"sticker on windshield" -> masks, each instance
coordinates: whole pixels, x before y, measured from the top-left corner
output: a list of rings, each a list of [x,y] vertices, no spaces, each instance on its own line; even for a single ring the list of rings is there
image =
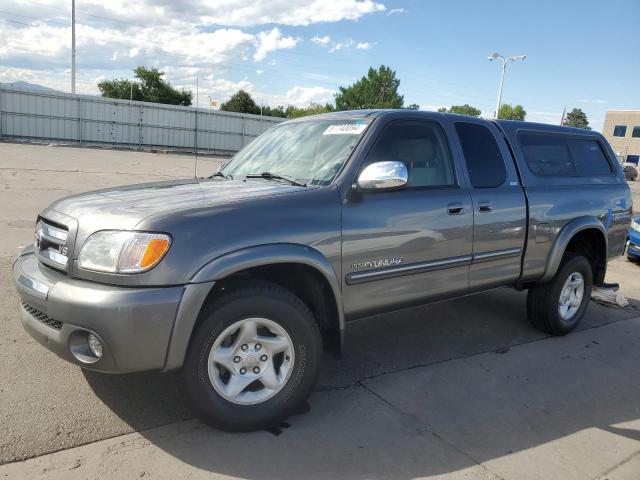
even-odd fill
[[[323,133],[323,135],[342,135],[347,134],[358,135],[362,133],[366,128],[368,124],[364,123],[351,123],[332,125],[327,128]]]

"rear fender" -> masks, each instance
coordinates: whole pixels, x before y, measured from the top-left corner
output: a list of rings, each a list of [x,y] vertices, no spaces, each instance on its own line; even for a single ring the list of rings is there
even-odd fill
[[[581,231],[589,229],[595,229],[601,232],[604,238],[605,250],[605,259],[607,250],[607,233],[605,228],[601,221],[595,217],[586,216],[577,218],[566,224],[557,236],[555,241],[548,255],[545,272],[539,282],[548,282],[554,277],[558,269],[563,256],[569,243],[574,236]]]

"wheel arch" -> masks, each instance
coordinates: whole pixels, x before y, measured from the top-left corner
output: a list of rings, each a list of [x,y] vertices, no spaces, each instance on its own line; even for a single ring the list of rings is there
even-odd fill
[[[342,347],[345,323],[340,285],[337,275],[326,257],[316,250],[308,246],[296,244],[270,244],[243,249],[226,254],[211,261],[194,274],[186,288],[178,312],[169,344],[164,370],[173,370],[182,366],[193,331],[196,326],[201,309],[212,296],[217,294],[234,280],[249,275],[276,283],[291,289],[310,306],[323,331],[323,338],[332,353],[340,354]],[[327,310],[318,311],[318,307],[324,302],[331,303]]]
[[[540,281],[545,282],[551,280],[558,270],[564,254],[569,251],[583,255],[588,259],[592,267],[594,281],[596,285],[604,281],[606,271],[608,242],[606,229],[600,220],[594,217],[579,217],[568,223],[559,233],[548,255],[545,272]]]

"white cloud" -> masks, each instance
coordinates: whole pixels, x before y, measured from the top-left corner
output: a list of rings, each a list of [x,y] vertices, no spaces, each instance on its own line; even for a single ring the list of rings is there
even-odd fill
[[[345,40],[345,41],[332,44],[331,48],[329,49],[329,53],[333,53],[340,50],[345,49],[347,49],[353,46],[355,42],[351,39],[350,39]]]
[[[136,2],[121,0],[84,0],[78,7],[77,32],[77,92],[98,94],[96,83],[105,78],[130,78],[134,67],[141,65],[160,68],[174,86],[195,91],[195,77],[199,78],[200,102],[206,101],[207,94],[222,102],[241,87],[257,96],[256,88],[247,77],[239,81],[227,79],[230,70],[248,72],[254,79],[265,74],[263,65],[277,65],[269,55],[278,50],[295,48],[302,40],[282,29],[281,25],[297,26],[340,21],[356,21],[364,16],[387,10],[381,1],[371,0],[199,0],[140,0]],[[0,17],[0,81],[9,82],[21,80],[69,92],[70,29],[68,5],[62,5],[59,0],[0,0],[3,9],[27,25],[9,22],[6,17]],[[263,94],[265,100],[301,106],[313,102],[333,101],[333,91],[324,87],[297,85],[283,94]],[[333,39],[326,35],[312,38],[313,43],[334,51],[350,48],[365,49],[375,44],[348,39],[332,44]],[[312,85],[327,78],[307,78]],[[30,20],[35,14],[47,21]],[[254,27],[249,32],[243,27]],[[259,66],[252,62],[265,62]]]
[[[360,42],[356,44],[356,49],[364,50],[368,50],[372,48],[374,45],[374,43],[368,42]]]
[[[205,0],[199,4],[198,12],[207,23],[226,25],[245,26],[268,24],[277,24],[295,26],[305,26],[316,23],[327,22],[335,22],[345,20],[356,20],[367,14],[385,11],[386,7],[382,4],[371,0],[229,0],[222,2],[215,0]]]
[[[264,100],[266,104],[272,106],[285,105],[283,106],[292,105],[302,107],[310,105],[312,103],[323,104],[328,102],[332,104],[335,92],[333,90],[318,86],[308,87],[298,86],[294,86],[283,95],[279,95],[256,93],[254,98],[258,104],[260,100]]]
[[[274,28],[268,32],[259,32],[256,38],[257,46],[253,59],[257,61],[263,60],[269,52],[280,49],[289,49],[295,47],[299,40],[290,36],[283,36],[278,28]]]
[[[373,42],[357,42],[350,38],[340,41],[332,41],[330,36],[315,36],[311,38],[311,42],[328,49],[329,53],[333,53],[337,51],[349,49],[353,47],[360,50],[367,50],[372,48],[376,44]]]
[[[321,37],[316,35],[310,40],[314,43],[321,46],[327,46],[330,42],[332,37],[328,36],[323,36]]]
[[[84,0],[77,6],[79,17],[84,22],[103,25],[107,23],[113,28],[126,28],[133,26],[179,24],[215,25],[245,27],[272,24],[295,26],[307,26],[311,24],[344,21],[355,21],[366,15],[387,11],[385,5],[375,0],[186,0],[179,1],[161,0],[140,0],[133,2],[126,0]],[[2,0],[2,9],[19,15],[32,16],[37,11],[48,18],[68,22],[69,12],[68,4],[61,5],[60,0]]]
[[[295,86],[287,92],[286,96],[288,104],[299,106],[309,105],[311,103],[325,103],[333,100],[334,91],[320,86],[312,87],[307,87]]]
[[[394,9],[390,9],[387,13],[387,17],[388,16],[396,14],[404,14],[408,12],[403,8],[392,8]]]

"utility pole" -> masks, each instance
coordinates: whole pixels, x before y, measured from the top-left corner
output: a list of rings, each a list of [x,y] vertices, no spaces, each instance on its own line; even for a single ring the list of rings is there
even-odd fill
[[[72,0],[72,43],[71,74],[71,93],[74,94],[76,93],[76,83],[75,58],[76,54],[75,25],[75,0]]]
[[[494,118],[498,119],[498,114],[501,103],[501,99],[503,90],[503,86],[506,70],[507,64],[516,61],[525,59],[526,55],[513,56],[505,58],[505,57],[496,52],[495,52],[487,58],[491,61],[499,59],[502,61],[502,71],[497,104],[495,112]]]

